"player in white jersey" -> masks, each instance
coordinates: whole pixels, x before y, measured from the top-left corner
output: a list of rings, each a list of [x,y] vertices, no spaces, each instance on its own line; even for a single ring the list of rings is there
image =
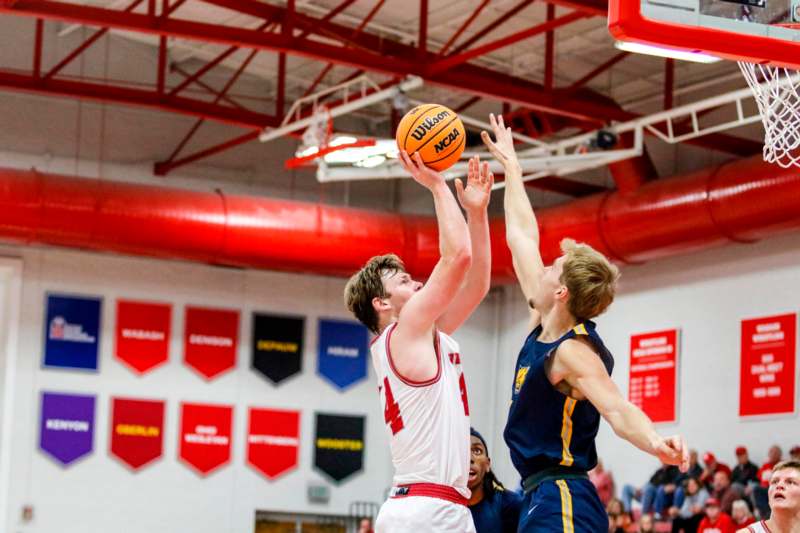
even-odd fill
[[[778,464],[773,468],[768,492],[771,515],[769,519],[760,521],[740,530],[736,533],[800,533],[800,461],[789,460]]]
[[[425,285],[413,280],[398,257],[392,254],[374,257],[350,279],[345,290],[345,304],[361,322],[378,335],[371,347],[395,472],[389,499],[381,508],[375,525],[377,533],[475,533],[467,503],[470,493],[467,487],[470,458],[469,411],[459,346],[449,335],[464,323],[489,290],[491,261],[487,210],[493,177],[485,163],[482,167],[476,157],[470,161],[466,188],[456,180],[457,197],[467,214],[466,223],[456,200],[440,174],[424,166],[418,154],[413,159],[401,152],[401,161],[408,172],[432,193],[438,224],[441,256]]]

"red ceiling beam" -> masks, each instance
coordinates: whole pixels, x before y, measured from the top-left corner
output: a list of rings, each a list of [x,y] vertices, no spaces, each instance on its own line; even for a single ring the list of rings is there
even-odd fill
[[[42,48],[43,50],[43,30],[44,22],[41,18],[36,19],[35,36],[33,63],[33,76],[37,79],[41,78]]]
[[[555,39],[554,28],[548,30],[546,33],[545,44],[545,58],[544,81],[544,86],[546,90],[551,91],[554,86],[554,74],[555,52]],[[546,15],[547,21],[550,22],[555,19],[555,5],[551,4],[547,5]]]
[[[429,9],[428,8],[428,0],[420,0],[419,29],[418,41],[417,45],[418,49],[418,57],[423,60],[427,57],[427,44],[428,22]]]
[[[674,94],[675,59],[671,58],[665,58],[664,100],[664,109],[667,110],[673,108]]]
[[[154,171],[157,175],[164,175],[176,168],[211,156],[248,142],[258,138],[260,134],[261,130],[255,130],[220,144],[195,153],[179,160],[168,163],[156,163]]]
[[[496,31],[498,27],[511,18],[533,3],[534,0],[523,0],[510,10],[499,17],[487,25],[466,41],[457,47],[451,54],[457,54],[468,48],[473,44],[478,41],[491,32]]]
[[[545,0],[545,2],[562,7],[582,11],[593,16],[598,16],[607,17],[608,13],[608,0]]]
[[[215,95],[219,92],[201,80],[195,80],[194,83],[203,89],[210,94]],[[170,67],[171,71],[173,71],[177,73],[184,78],[192,76],[177,65],[173,64]],[[223,96],[223,100],[239,109],[247,109],[229,96]]]
[[[450,47],[473,22],[484,9],[489,4],[490,0],[483,0],[481,3],[450,38],[442,47],[439,52],[439,57],[445,56],[449,50]]]
[[[343,0],[337,7],[333,9],[329,12],[321,19],[320,18],[320,22],[327,22],[333,19],[333,18],[355,2],[355,0]],[[301,32],[297,38],[302,39],[306,38],[312,31],[312,28],[307,28]]]
[[[572,83],[567,89],[569,91],[574,91],[586,85],[590,81],[600,74],[612,67],[630,55],[630,52],[623,51],[613,57],[607,61],[595,68],[584,76]]]

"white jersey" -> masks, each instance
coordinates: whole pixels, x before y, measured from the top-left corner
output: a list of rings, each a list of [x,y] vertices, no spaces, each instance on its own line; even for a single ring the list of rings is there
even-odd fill
[[[760,521],[753,524],[747,527],[746,531],[749,533],[771,533],[771,532],[764,521]]]
[[[415,382],[401,376],[396,370],[390,355],[389,341],[397,323],[392,323],[374,340],[371,347],[372,360],[377,376],[386,427],[390,435],[391,456],[395,469],[394,486],[418,483],[430,483],[451,486],[468,499],[470,492],[467,487],[470,459],[470,435],[469,412],[465,381],[462,370],[458,344],[448,335],[437,331],[434,344],[437,361],[437,375],[427,382]]]

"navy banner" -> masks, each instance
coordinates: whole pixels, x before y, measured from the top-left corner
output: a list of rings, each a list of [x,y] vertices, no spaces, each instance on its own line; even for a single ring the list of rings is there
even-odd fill
[[[335,415],[316,413],[316,422],[314,456],[314,466],[329,476],[337,483],[363,469],[365,416],[357,416]]]
[[[301,317],[280,316],[258,313],[253,313],[252,342],[252,368],[263,375],[276,384],[300,372],[302,365],[303,343],[305,319]]]
[[[102,298],[95,297],[48,294],[46,305],[44,366],[93,370],[98,370],[98,352]]]
[[[351,321],[329,320],[321,319],[319,323],[318,350],[318,373],[341,391],[367,377],[368,330],[362,325]]]

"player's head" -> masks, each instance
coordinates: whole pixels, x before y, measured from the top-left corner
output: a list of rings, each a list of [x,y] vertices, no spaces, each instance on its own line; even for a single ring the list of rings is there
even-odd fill
[[[468,488],[474,492],[478,487],[482,487],[484,497],[491,499],[498,488],[502,488],[502,484],[497,480],[491,469],[491,461],[488,452],[488,448],[484,439],[480,433],[471,427],[471,456],[468,483]]]
[[[619,271],[607,258],[586,244],[578,243],[571,239],[563,239],[561,243],[562,255],[550,266],[545,269],[545,273],[531,303],[534,308],[546,313],[557,305],[561,305],[578,321],[594,318],[606,310],[614,298]]]
[[[774,512],[787,512],[794,515],[800,513],[800,461],[789,460],[777,464],[773,469],[768,491],[770,509]]]
[[[399,314],[402,308],[411,296],[422,287],[422,283],[414,281],[406,271],[402,260],[393,254],[372,257],[357,273],[352,276],[346,285],[344,292],[345,305],[357,318],[361,322],[376,334]]]

